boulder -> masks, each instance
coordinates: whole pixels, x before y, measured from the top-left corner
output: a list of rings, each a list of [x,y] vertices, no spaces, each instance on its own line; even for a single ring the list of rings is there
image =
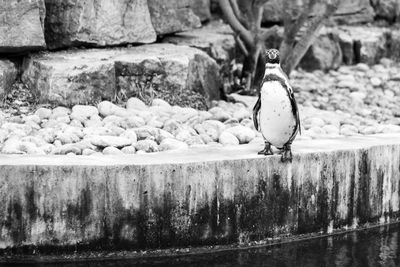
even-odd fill
[[[82,45],[97,46],[104,46],[117,45],[131,43],[153,43],[156,39],[156,34],[151,22],[150,15],[146,0],[136,0],[132,1],[126,0],[73,0],[69,1],[57,0],[45,0],[47,14],[45,31],[46,41],[50,49]]]
[[[371,3],[374,9],[377,18],[386,20],[386,21],[390,22],[394,22],[399,20],[400,14],[400,1],[398,0],[372,0]]]
[[[199,29],[195,29],[188,31],[176,34],[172,36],[168,36],[163,39],[163,42],[176,44],[188,46],[200,49],[205,52],[219,63],[227,63],[231,61],[235,56],[235,49],[236,45],[233,33],[229,26],[218,21],[213,21],[203,27]]]
[[[4,96],[6,94],[11,90],[11,86],[13,85],[16,80],[18,72],[15,64],[12,62],[8,60],[0,60],[0,98],[1,100]]]
[[[388,30],[383,28],[376,27],[356,26],[344,26],[339,29],[350,35],[350,36],[354,43],[354,47],[355,61],[372,65],[378,62],[382,57],[386,56],[389,44],[390,35]]]
[[[37,97],[38,101],[44,103],[48,102],[57,105],[72,106],[76,104],[92,104],[99,102],[103,99],[112,99],[115,95],[115,72],[114,63],[111,57],[115,53],[111,50],[86,50],[82,51],[66,51],[54,53],[30,55],[24,59],[23,68],[22,80]]]
[[[195,15],[191,7],[192,0],[148,0],[148,6],[150,11],[151,19],[153,25],[157,34],[158,35],[162,35],[169,34],[177,32],[185,31],[193,28],[197,28],[201,26],[201,22],[199,17]]]
[[[324,71],[332,69],[337,69],[341,65],[342,61],[342,53],[337,36],[332,33],[327,33],[319,36],[316,40],[310,47],[302,59],[299,66],[308,71],[319,69]]]
[[[370,0],[354,0],[350,1],[341,1],[338,9],[333,17],[334,21],[340,24],[357,24],[362,23],[373,22],[375,13],[370,3]]]
[[[211,5],[210,0],[191,0],[190,6],[194,13],[199,17],[201,21],[206,21],[210,19],[211,19]]]
[[[341,3],[332,19],[334,21],[341,24],[355,24],[359,23],[372,22],[374,18],[374,11],[368,0],[355,0],[351,1],[341,1]],[[284,14],[283,9],[283,1],[279,0],[271,0],[266,3],[264,7],[263,20],[264,23],[273,23],[282,22]],[[316,6],[316,10],[312,13],[319,13],[320,6]]]
[[[132,53],[127,56],[121,56],[116,59],[116,68],[118,93],[127,97],[140,97],[147,105],[151,105],[153,98],[160,98],[165,100],[172,105],[178,104],[182,106],[189,106],[195,108],[204,109],[210,105],[212,99],[219,99],[219,95],[220,79],[218,74],[219,68],[216,62],[205,53],[197,49],[184,46],[177,46],[169,44],[155,44],[153,45],[143,46],[131,49]]]
[[[28,1],[12,0],[4,0],[0,2],[0,16],[1,20],[0,29],[0,53],[24,52],[44,49],[46,46],[44,34],[44,28],[45,8],[43,0],[32,0]]]
[[[172,104],[177,104],[204,109],[210,104],[212,99],[219,99],[219,92],[220,82],[217,63],[204,52],[194,48],[164,44],[155,44],[129,48],[97,49],[62,51],[53,53],[32,55],[24,59],[22,80],[37,97],[40,102],[48,102],[59,105],[71,106],[77,104],[94,104],[104,100],[113,100],[118,93],[121,98],[140,97],[147,104],[151,103],[154,97],[161,98]]]

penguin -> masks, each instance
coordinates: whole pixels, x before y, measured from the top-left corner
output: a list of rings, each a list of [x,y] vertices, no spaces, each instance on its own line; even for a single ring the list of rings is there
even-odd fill
[[[282,151],[281,162],[292,161],[291,145],[297,134],[300,130],[300,120],[298,108],[292,88],[289,83],[289,79],[280,66],[280,55],[278,50],[274,49],[268,49],[265,54],[265,73],[260,88],[258,99],[253,109],[253,120],[255,128],[262,133],[265,143],[265,148],[257,153],[261,155],[273,155],[271,145],[276,147]]]

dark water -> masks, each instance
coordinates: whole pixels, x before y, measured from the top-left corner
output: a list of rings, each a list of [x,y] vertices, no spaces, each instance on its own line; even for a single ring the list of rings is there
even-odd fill
[[[279,245],[274,247],[231,251],[185,257],[128,261],[114,261],[57,264],[54,263],[50,264],[10,265],[8,264],[3,266],[42,266],[75,267],[87,266],[104,267],[119,266],[123,267],[132,266],[204,266],[209,267],[248,266],[277,266],[281,267],[290,266],[356,266],[362,267],[373,266],[386,266],[384,267],[400,266],[400,224],[399,224],[336,236]]]

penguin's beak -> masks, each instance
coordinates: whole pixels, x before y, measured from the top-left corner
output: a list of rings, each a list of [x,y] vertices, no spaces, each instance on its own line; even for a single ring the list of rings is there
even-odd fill
[[[276,54],[270,54],[269,57],[271,59],[275,59],[276,58]]]

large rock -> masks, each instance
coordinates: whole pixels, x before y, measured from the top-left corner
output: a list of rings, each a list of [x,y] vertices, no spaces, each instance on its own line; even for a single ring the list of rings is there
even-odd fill
[[[109,50],[86,50],[84,51],[69,51],[45,54],[32,55],[24,59],[22,80],[37,97],[38,101],[46,104],[46,102],[60,105],[71,106],[78,104],[94,104],[104,99],[114,99],[116,87],[114,62],[111,58],[117,51]]]
[[[77,104],[95,104],[103,100],[113,100],[118,93],[121,98],[139,97],[149,105],[153,98],[161,98],[172,104],[178,104],[201,108],[205,108],[214,99],[219,99],[219,87],[218,66],[215,61],[202,51],[197,49],[169,44],[156,44],[137,47],[118,49],[99,49],[64,51],[53,53],[33,55],[25,59],[23,70],[22,80],[37,96],[39,101],[71,106]]]
[[[159,44],[155,45],[143,46],[130,51],[137,51],[128,56],[120,56],[116,60],[117,85],[119,94],[128,97],[139,97],[149,105],[154,98],[160,98],[165,100],[170,104],[188,106],[204,109],[211,104],[211,100],[219,98],[220,79],[218,74],[219,68],[216,62],[205,53],[197,49],[183,46],[177,46],[169,44]]]
[[[164,38],[163,42],[176,44],[179,45],[185,45],[193,47],[200,49],[204,51],[218,62],[221,63],[230,62],[235,56],[235,49],[236,45],[233,32],[228,25],[222,23],[217,21],[213,21],[207,25],[202,28],[175,34],[175,35]]]
[[[16,80],[18,71],[17,70],[16,65],[12,62],[8,60],[0,60],[0,99],[2,99],[5,94],[10,90],[12,85],[15,81]]]
[[[44,35],[44,27],[45,9],[43,0],[32,0],[28,1],[12,0],[1,0],[0,3],[0,53],[20,52],[36,50],[42,49],[46,47]]]
[[[302,68],[309,71],[313,70],[320,69],[325,71],[331,69],[337,69],[341,65],[342,61],[342,52],[336,35],[332,33],[327,33],[320,35],[307,51],[300,64]]]
[[[130,43],[150,43],[156,41],[156,34],[151,22],[150,15],[146,0],[79,0],[62,1],[64,0],[45,0],[47,13],[46,22],[46,41],[50,49],[80,45],[103,46],[116,45]]]
[[[148,4],[150,12],[153,25],[158,35],[163,35],[178,32],[185,31],[194,28],[200,27],[201,23],[200,18],[194,14],[191,8],[192,0],[148,0]]]
[[[400,1],[398,0],[371,0],[371,3],[373,7],[376,14],[376,17],[382,19],[386,20],[389,22],[394,22],[399,20],[400,14]]]
[[[333,20],[341,24],[355,24],[371,22],[374,20],[374,11],[370,3],[370,0],[354,0],[350,1],[341,1],[338,9],[333,17]]]
[[[377,63],[382,57],[386,56],[389,44],[389,30],[377,27],[365,27],[361,26],[353,27],[349,27],[347,26],[340,29],[349,34],[352,39],[353,39],[354,45],[355,61],[371,65]]]
[[[332,19],[336,22],[343,24],[353,24],[358,23],[369,22],[373,21],[374,17],[374,12],[368,0],[354,0],[352,1],[342,1],[337,11]],[[270,0],[265,4],[264,9],[263,18],[263,22],[272,23],[283,22],[283,1],[279,0]],[[320,6],[316,6],[314,13],[320,12]]]
[[[194,13],[199,17],[201,21],[206,21],[210,19],[211,17],[211,5],[210,0],[191,0],[191,5],[190,5]]]

